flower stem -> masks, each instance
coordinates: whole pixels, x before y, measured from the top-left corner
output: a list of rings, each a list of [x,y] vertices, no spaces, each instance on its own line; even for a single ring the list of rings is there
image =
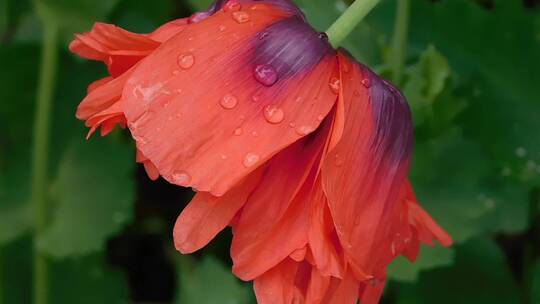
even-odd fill
[[[392,78],[393,81],[397,86],[401,80],[403,72],[404,64],[406,57],[409,21],[410,9],[410,0],[397,0],[397,6],[394,30],[394,34],[392,44],[391,64]]]
[[[34,304],[46,304],[48,301],[48,267],[47,258],[44,253],[40,251],[37,245],[37,241],[46,228],[48,207],[47,202],[47,193],[49,141],[49,135],[52,101],[54,91],[57,63],[57,51],[58,29],[56,25],[53,21],[42,17],[43,25],[43,45],[39,79],[36,102],[37,100],[34,123],[33,163],[32,188],[32,200],[34,212],[35,226],[34,251]]]
[[[355,0],[349,7],[330,27],[326,32],[329,38],[330,43],[336,48],[340,46],[343,41],[360,22],[381,0]]]

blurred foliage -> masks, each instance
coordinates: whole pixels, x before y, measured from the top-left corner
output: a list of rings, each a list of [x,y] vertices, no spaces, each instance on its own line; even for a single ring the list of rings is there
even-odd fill
[[[152,183],[142,174],[135,174],[133,146],[121,131],[107,138],[84,140],[87,131],[74,117],[74,111],[91,81],[107,75],[102,65],[81,60],[68,53],[67,45],[74,33],[89,30],[94,21],[111,22],[132,31],[149,32],[169,20],[206,8],[211,0],[42,0],[37,8],[28,0],[0,0],[0,303],[27,303],[31,302],[33,210],[29,204],[29,189],[33,118],[42,35],[40,17],[56,24],[61,32],[61,61],[54,103],[49,181],[50,225],[37,245],[51,257],[51,303],[126,303],[132,301],[159,301],[147,290],[158,286],[176,286],[176,303],[254,303],[249,285],[235,279],[229,271],[228,242],[216,242],[199,257],[179,257],[175,254],[153,255],[145,242],[129,245],[130,250],[118,250],[109,243],[118,238],[137,235],[152,239],[151,246],[162,246],[164,252],[172,252],[171,228],[175,217],[190,197],[163,182]],[[457,245],[450,249],[423,247],[417,262],[413,264],[399,258],[389,268],[390,284],[384,302],[402,304],[443,303],[540,303],[540,229],[538,192],[540,180],[540,72],[540,9],[538,1],[412,0],[406,66],[399,86],[408,99],[413,111],[417,138],[411,178],[422,204],[455,239]],[[343,44],[354,56],[388,78],[396,0],[384,0]],[[323,31],[344,11],[350,0],[296,0],[316,29]],[[158,269],[169,269],[177,273],[176,279],[165,276]],[[130,261],[138,251],[143,262],[119,262],[115,260]]]

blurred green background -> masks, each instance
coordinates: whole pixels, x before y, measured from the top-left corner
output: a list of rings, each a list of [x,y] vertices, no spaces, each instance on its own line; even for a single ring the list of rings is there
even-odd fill
[[[0,304],[32,303],[35,277],[33,273],[34,247],[45,256],[48,264],[48,291],[50,303],[215,303],[232,304],[255,303],[250,284],[240,282],[231,275],[228,250],[230,231],[223,233],[209,246],[195,255],[183,257],[175,252],[172,243],[172,226],[176,217],[192,196],[190,191],[172,186],[163,181],[150,182],[141,167],[135,164],[133,144],[125,132],[117,131],[107,138],[94,137],[85,142],[86,128],[73,115],[90,82],[106,75],[106,70],[101,64],[78,59],[66,49],[75,32],[88,31],[94,21],[110,22],[135,32],[148,32],[171,19],[184,17],[207,6],[210,0],[0,0]],[[383,302],[388,304],[505,303],[539,304],[540,297],[540,2],[536,0],[414,0],[397,11],[397,0],[384,0],[349,37],[345,45],[357,58],[387,78],[395,81],[407,97],[413,110],[417,137],[411,178],[423,205],[455,239],[456,245],[450,249],[424,247],[417,263],[412,265],[399,258],[390,266],[390,280]],[[43,42],[52,23],[59,30],[52,47],[57,77],[53,97],[48,164],[45,175],[46,209],[39,212],[31,203],[31,176],[34,117]],[[313,25],[322,32],[345,10],[349,2],[340,0],[296,0]]]

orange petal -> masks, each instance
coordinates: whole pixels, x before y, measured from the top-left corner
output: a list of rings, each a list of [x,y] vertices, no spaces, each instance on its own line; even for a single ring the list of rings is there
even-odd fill
[[[383,231],[391,221],[394,209],[399,201],[399,192],[407,174],[412,140],[412,128],[409,108],[401,95],[394,88],[365,67],[351,61],[345,55],[339,54],[341,73],[341,90],[330,148],[322,168],[322,184],[327,195],[330,209],[340,241],[343,247],[350,266],[359,280],[367,272],[373,272],[372,254],[381,240],[376,236],[385,235]]]
[[[261,176],[264,171],[264,167],[253,173],[242,183],[221,197],[216,197],[208,193],[202,192],[197,193],[194,198],[182,212],[176,222],[174,229],[174,240],[176,249],[185,254],[193,252],[203,247],[216,236],[219,232],[225,228],[244,204],[250,194],[257,185]],[[192,178],[187,174],[182,177],[187,179]]]
[[[323,275],[341,278],[343,270],[342,260],[338,254],[336,247],[340,248],[339,243],[335,241],[337,237],[327,204],[327,200],[320,184],[319,179],[314,188],[310,199],[311,203],[310,218],[310,227],[308,232],[309,244],[316,267]]]
[[[70,51],[84,58],[102,61],[108,66],[110,74],[114,77],[117,77],[126,71],[143,58],[148,55],[154,50],[163,42],[169,39],[175,34],[184,29],[187,23],[187,19],[180,19],[168,23],[162,26],[151,34],[138,34],[127,31],[114,25],[102,23],[95,23],[90,33],[78,34],[69,46]]]
[[[296,19],[286,19],[287,13],[272,6],[264,6],[253,9],[245,5],[241,11],[228,12],[220,11],[198,23],[191,24],[183,31],[166,42],[139,66],[124,91],[124,109],[129,123],[129,127],[140,148],[169,182],[183,186],[190,186],[220,197],[245,176],[281,150],[316,129],[335,103],[336,96],[327,84],[338,65],[332,51],[317,53],[317,64],[301,69],[293,64],[285,68],[290,72],[275,80],[267,66],[258,64],[257,60],[267,59],[268,63],[277,64],[283,60],[280,56],[290,56],[289,48],[305,47],[295,39],[276,31],[277,37],[263,35],[265,30],[280,22],[291,23],[293,31],[300,27],[301,34],[307,31],[306,39],[319,39],[314,31]],[[264,40],[285,47],[274,53],[259,51]],[[187,172],[193,177],[189,182],[174,180],[175,172]],[[303,51],[295,62],[305,62],[307,54]]]
[[[299,302],[294,302],[297,292],[295,284],[296,277],[299,264],[290,259],[286,259],[280,264],[254,280],[254,288],[257,299],[257,303],[262,304],[282,304],[301,303]]]
[[[311,275],[310,277],[309,286],[307,290],[305,303],[314,304],[318,304],[323,303],[324,298],[326,294],[330,284],[330,280],[331,280],[329,276],[324,276],[314,267],[312,267]]]
[[[289,147],[269,161],[267,170],[259,185],[251,195],[233,229],[234,234],[231,249],[231,256],[234,262],[233,271],[237,276],[245,280],[253,279],[273,267],[295,251],[304,248],[307,243],[307,234],[310,203],[310,194],[314,184],[322,151],[329,131],[328,123],[316,132]]]
[[[326,299],[323,303],[334,304],[356,304],[358,300],[359,286],[358,282],[350,272],[347,272],[343,279],[333,279],[333,281],[337,281],[337,285],[333,288],[334,290],[327,294]]]
[[[87,95],[80,104],[77,109],[76,116],[78,119],[86,121],[86,126],[91,128],[88,137],[98,128],[103,124],[109,122],[108,131],[112,130],[110,124],[119,124],[125,126],[126,122],[121,105],[121,96],[123,88],[131,74],[131,70],[116,78],[105,78],[90,85]]]
[[[360,300],[361,304],[378,304],[382,296],[386,283],[387,282],[367,282],[369,283],[364,283],[362,289],[360,293]]]

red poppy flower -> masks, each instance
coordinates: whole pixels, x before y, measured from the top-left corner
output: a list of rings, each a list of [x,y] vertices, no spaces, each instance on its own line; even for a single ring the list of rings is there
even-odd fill
[[[77,117],[86,121],[91,133],[101,126],[102,135],[110,132],[115,125],[128,126],[137,146],[137,162],[143,162],[151,179],[161,176],[173,184],[194,188],[198,193],[178,218],[174,231],[175,247],[183,253],[193,252],[204,246],[225,227],[231,226],[233,231],[231,254],[234,263],[233,272],[242,280],[253,280],[259,303],[355,303],[360,298],[363,304],[378,303],[386,278],[386,266],[399,254],[415,261],[420,242],[430,244],[435,240],[448,247],[452,240],[417,203],[407,178],[413,135],[409,107],[399,91],[341,50],[333,50],[324,34],[314,31],[297,7],[287,0],[218,1],[206,11],[166,24],[153,33],[142,35],[130,33],[111,25],[97,24],[90,33],[78,36],[71,46],[72,51],[86,58],[104,61],[112,75],[93,84],[77,112]]]

